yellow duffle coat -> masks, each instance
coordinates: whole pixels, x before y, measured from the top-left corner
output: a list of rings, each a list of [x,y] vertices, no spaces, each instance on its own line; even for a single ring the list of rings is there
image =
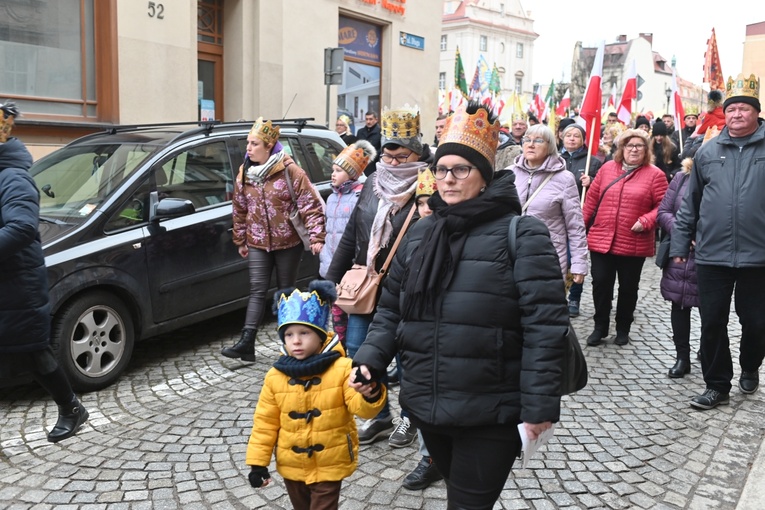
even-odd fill
[[[253,466],[269,466],[272,452],[276,452],[276,469],[283,478],[310,484],[320,482],[343,480],[356,470],[358,461],[358,437],[354,415],[367,419],[375,417],[383,407],[386,396],[384,386],[382,397],[373,403],[367,402],[360,393],[349,387],[348,383],[352,368],[352,360],[346,357],[342,347],[331,332],[323,352],[330,350],[339,350],[342,356],[334,361],[324,372],[311,377],[293,378],[272,367],[266,375],[254,415],[254,422],[246,453],[246,464]]]

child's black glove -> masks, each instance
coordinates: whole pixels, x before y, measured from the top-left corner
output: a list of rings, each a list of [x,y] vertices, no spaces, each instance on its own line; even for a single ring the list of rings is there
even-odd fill
[[[270,475],[268,469],[262,466],[252,466],[248,477],[250,485],[254,488],[260,488],[263,484],[264,480],[270,479]]]

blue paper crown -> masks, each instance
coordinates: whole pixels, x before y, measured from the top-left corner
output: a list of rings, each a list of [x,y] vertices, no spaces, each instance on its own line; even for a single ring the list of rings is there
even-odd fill
[[[312,290],[308,292],[300,292],[297,288],[289,295],[281,294],[278,301],[278,310],[277,315],[279,336],[283,338],[283,327],[293,324],[304,324],[317,330],[326,340],[328,322],[331,310],[331,301],[321,298],[316,290]]]

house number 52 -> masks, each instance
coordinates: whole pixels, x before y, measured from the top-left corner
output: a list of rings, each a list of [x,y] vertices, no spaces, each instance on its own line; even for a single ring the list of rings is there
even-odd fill
[[[164,19],[164,5],[160,3],[150,2],[148,4],[148,13],[149,17],[160,19]]]

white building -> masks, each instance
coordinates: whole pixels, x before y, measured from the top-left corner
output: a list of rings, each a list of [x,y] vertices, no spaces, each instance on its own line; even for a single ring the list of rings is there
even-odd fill
[[[440,45],[440,63],[439,86],[442,90],[450,90],[455,82],[455,63],[456,51],[458,46],[469,86],[474,74],[479,58],[482,54],[490,67],[496,64],[499,71],[502,94],[506,97],[514,91],[525,95],[524,105],[530,100],[533,89],[531,74],[534,55],[534,41],[538,37],[533,28],[533,20],[528,12],[524,10],[519,0],[445,0],[442,21],[442,29]]]

